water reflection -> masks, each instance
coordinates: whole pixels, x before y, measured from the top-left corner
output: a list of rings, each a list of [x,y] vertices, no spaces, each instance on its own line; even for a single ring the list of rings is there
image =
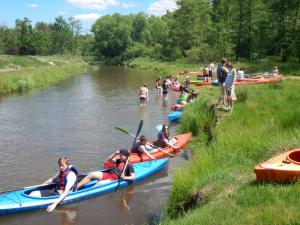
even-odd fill
[[[76,224],[77,219],[78,215],[78,208],[76,207],[70,207],[66,206],[64,207],[60,207],[56,209],[55,209],[54,213],[56,213],[60,214],[60,224],[63,225],[72,225]]]
[[[128,186],[121,192],[118,194],[120,195],[118,199],[117,198],[117,202],[116,206],[122,211],[129,211],[131,209],[130,206],[130,202],[132,199],[135,192],[135,186],[133,185],[129,185],[131,186]]]

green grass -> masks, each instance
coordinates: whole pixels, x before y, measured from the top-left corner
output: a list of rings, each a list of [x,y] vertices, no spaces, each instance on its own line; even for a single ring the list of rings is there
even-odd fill
[[[14,56],[0,56],[0,94],[6,94],[10,93],[15,92],[25,91],[30,89],[42,87],[66,78],[73,75],[80,73],[86,70],[87,64],[82,60],[78,58],[56,56],[46,57],[38,56],[34,57],[26,56],[28,57]]]
[[[153,60],[149,58],[138,58],[129,63],[130,66],[153,71],[158,75],[168,75],[166,74],[177,75],[185,70],[192,71],[202,71],[205,63],[193,64],[186,63],[182,61],[172,62],[165,62],[161,61]],[[233,62],[235,67],[238,68],[243,67],[246,73],[249,74],[265,72],[271,72],[274,65],[278,66],[280,73],[286,76],[300,76],[299,63],[294,62],[286,63],[282,63],[276,60],[264,59],[265,60],[254,61],[242,60],[238,62]],[[215,61],[215,67],[217,67],[217,63]],[[196,76],[191,78],[196,80]]]
[[[214,114],[209,108],[211,104],[216,102],[219,90],[208,87],[202,89],[201,97],[185,110],[179,132],[186,132],[192,130],[195,135],[189,147],[193,151],[192,160],[183,168],[178,168],[174,178],[172,191],[165,211],[161,219],[161,224],[299,224],[300,214],[299,215],[300,205],[298,201],[300,194],[300,183],[287,185],[269,184],[260,185],[256,184],[253,169],[256,164],[284,151],[300,146],[300,81],[292,81],[288,80],[278,84],[243,86],[237,86],[237,94],[243,101],[237,102],[232,113],[222,119],[217,127],[213,126],[209,127]],[[212,140],[207,142],[210,135]],[[201,196],[195,200],[195,196]]]

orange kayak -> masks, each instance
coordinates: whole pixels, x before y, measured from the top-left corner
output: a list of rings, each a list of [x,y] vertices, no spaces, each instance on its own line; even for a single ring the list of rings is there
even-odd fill
[[[255,166],[254,171],[256,175],[256,180],[259,182],[278,182],[283,183],[292,182],[296,180],[300,177],[300,148],[299,148],[283,153],[272,158]]]
[[[174,149],[169,147],[165,147],[167,148],[163,148],[164,152],[160,151],[159,149],[155,148],[154,149],[149,151],[151,155],[158,159],[169,157],[170,156],[166,153],[163,152],[174,153],[176,153]],[[135,153],[131,153],[130,156],[129,162],[133,164],[136,163],[148,161],[152,160],[150,157],[145,154],[139,155]],[[174,136],[173,138],[177,139],[177,144],[180,148],[186,144],[191,136],[192,136],[192,133],[184,133],[186,134],[182,134]],[[115,166],[115,164],[105,161],[103,164],[104,168],[110,168]]]
[[[181,110],[184,105],[180,104],[175,104],[171,106],[171,111]]]
[[[234,83],[237,85],[241,85],[254,84],[259,84],[272,83],[277,82],[282,80],[282,77],[278,76],[279,77],[273,77],[263,78],[265,77],[259,78],[246,78],[242,80],[238,80]]]

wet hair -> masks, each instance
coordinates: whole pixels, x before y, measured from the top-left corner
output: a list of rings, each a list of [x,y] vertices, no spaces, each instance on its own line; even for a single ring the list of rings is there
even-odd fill
[[[147,86],[145,83],[144,87],[148,87]]]
[[[140,139],[140,142],[146,142],[147,140],[145,136],[143,135],[141,135],[139,139]]]
[[[64,164],[69,165],[70,163],[69,164],[69,160],[66,156],[62,156],[64,157],[60,157],[58,160],[58,163],[59,165]]]
[[[123,156],[127,157],[129,156],[129,151],[126,149],[120,149],[119,151],[121,155],[125,155]]]

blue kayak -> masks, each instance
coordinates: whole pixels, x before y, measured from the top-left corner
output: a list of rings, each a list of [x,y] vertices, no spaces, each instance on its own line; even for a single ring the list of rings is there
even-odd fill
[[[29,195],[32,191],[42,189],[40,188],[34,187],[30,188],[26,188],[12,192],[6,193],[0,195],[0,215],[22,212],[43,208],[44,208],[52,204],[59,196],[41,197],[33,197]],[[118,180],[113,181],[97,186],[96,187],[97,181],[93,180],[85,185],[75,192],[70,193],[60,204],[64,204],[76,201],[97,195],[100,195],[111,191],[115,191],[118,186]],[[127,186],[133,183],[135,183],[148,177],[154,173],[166,167],[169,158],[159,159],[159,160],[143,162],[134,164],[133,165],[135,172],[135,181],[121,181],[119,187],[119,188]],[[45,189],[47,186],[41,187]]]
[[[181,118],[181,117],[183,113],[182,111],[171,111],[168,116],[169,121],[175,121]]]

